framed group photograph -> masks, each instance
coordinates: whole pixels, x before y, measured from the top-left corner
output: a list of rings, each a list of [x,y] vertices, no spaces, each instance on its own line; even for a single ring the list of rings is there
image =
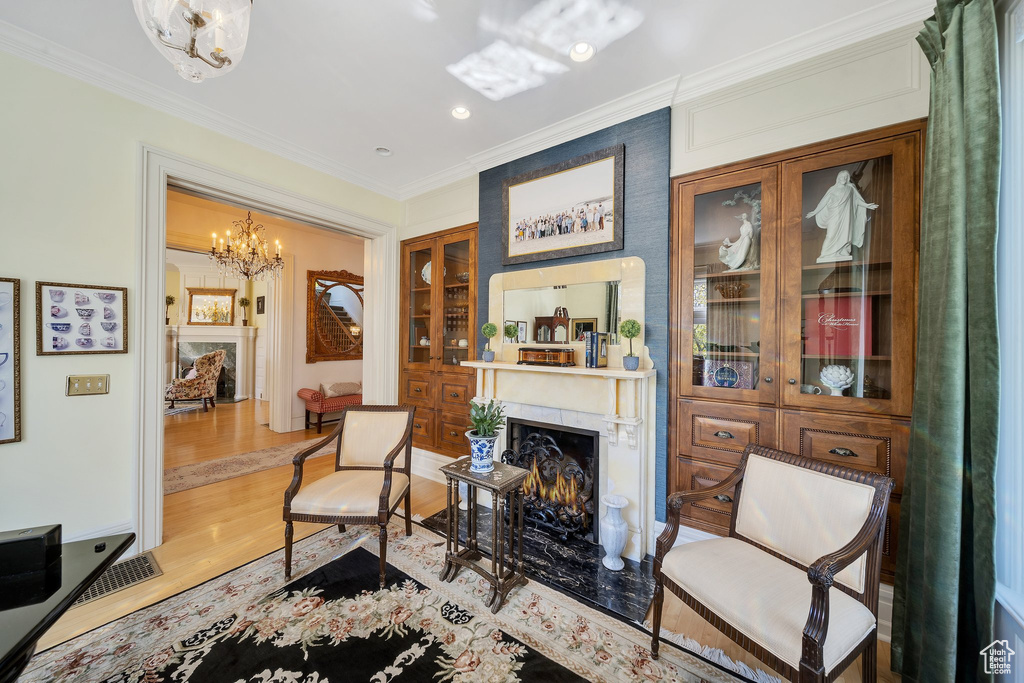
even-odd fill
[[[36,323],[37,355],[116,354],[128,352],[128,315],[127,288],[50,282],[36,282]]]
[[[624,191],[624,145],[620,144],[507,179],[503,183],[503,264],[507,265],[624,249],[623,219]]]
[[[21,441],[20,366],[20,279],[0,278],[0,444]]]

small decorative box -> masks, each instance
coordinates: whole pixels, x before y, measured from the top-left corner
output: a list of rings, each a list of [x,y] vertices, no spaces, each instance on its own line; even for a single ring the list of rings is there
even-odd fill
[[[518,352],[519,359],[517,364],[540,365],[558,366],[563,367],[575,366],[574,357],[574,351],[571,347],[565,346],[563,347],[547,347],[543,348],[533,347],[519,347]]]
[[[754,363],[750,361],[722,360],[705,359],[704,363],[703,386],[714,387],[744,389],[754,389],[755,375]]]

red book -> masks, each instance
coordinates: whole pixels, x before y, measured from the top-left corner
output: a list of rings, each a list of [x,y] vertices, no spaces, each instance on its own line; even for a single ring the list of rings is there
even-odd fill
[[[858,294],[852,294],[848,296],[823,296],[816,298],[804,299],[804,354],[809,355],[834,356],[867,356],[872,354],[872,297],[864,297]]]

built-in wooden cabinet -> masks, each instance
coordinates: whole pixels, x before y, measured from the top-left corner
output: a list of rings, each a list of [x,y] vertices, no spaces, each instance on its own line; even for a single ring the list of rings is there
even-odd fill
[[[917,301],[917,263],[924,122],[918,120],[673,179],[670,390],[675,406],[670,412],[670,488],[683,491],[713,484],[727,476],[749,442],[770,446],[822,460],[892,476],[896,480],[884,540],[883,573],[891,581],[912,403]],[[728,533],[732,509],[731,496],[689,505],[683,512],[683,523],[714,533]]]
[[[399,401],[417,406],[412,442],[418,447],[451,456],[468,455],[469,448],[466,438],[470,400],[475,394],[475,372],[461,366],[464,361],[476,359],[477,225],[473,224],[404,241],[402,245],[401,316],[402,359],[400,376]]]

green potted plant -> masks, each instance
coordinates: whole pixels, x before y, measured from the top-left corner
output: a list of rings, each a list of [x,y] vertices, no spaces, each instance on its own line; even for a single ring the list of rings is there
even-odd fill
[[[465,433],[470,442],[472,463],[471,471],[477,473],[485,473],[493,470],[493,458],[494,446],[498,436],[498,432],[504,427],[505,417],[501,404],[492,399],[487,404],[473,403],[470,412],[470,421],[473,429]]]
[[[242,315],[243,319],[242,323],[243,327],[248,325],[247,315],[247,311],[249,306],[251,302],[248,298],[244,296],[238,299],[238,303],[242,310]]]
[[[170,320],[169,317],[169,308],[176,302],[176,298],[172,295],[169,294],[165,296],[165,324],[169,325]]]
[[[512,323],[508,323],[504,325],[504,336],[508,339],[510,343],[516,343],[518,339],[519,334],[519,330],[518,325]]]
[[[627,319],[620,324],[619,331],[624,338],[629,339],[629,353],[623,359],[623,366],[626,370],[635,371],[639,368],[640,358],[633,353],[632,340],[640,335],[642,327],[636,319]]]
[[[496,353],[490,348],[490,340],[498,334],[498,328],[496,324],[489,322],[481,326],[481,334],[488,340],[484,352],[483,350],[482,358],[484,362],[493,362]]]

